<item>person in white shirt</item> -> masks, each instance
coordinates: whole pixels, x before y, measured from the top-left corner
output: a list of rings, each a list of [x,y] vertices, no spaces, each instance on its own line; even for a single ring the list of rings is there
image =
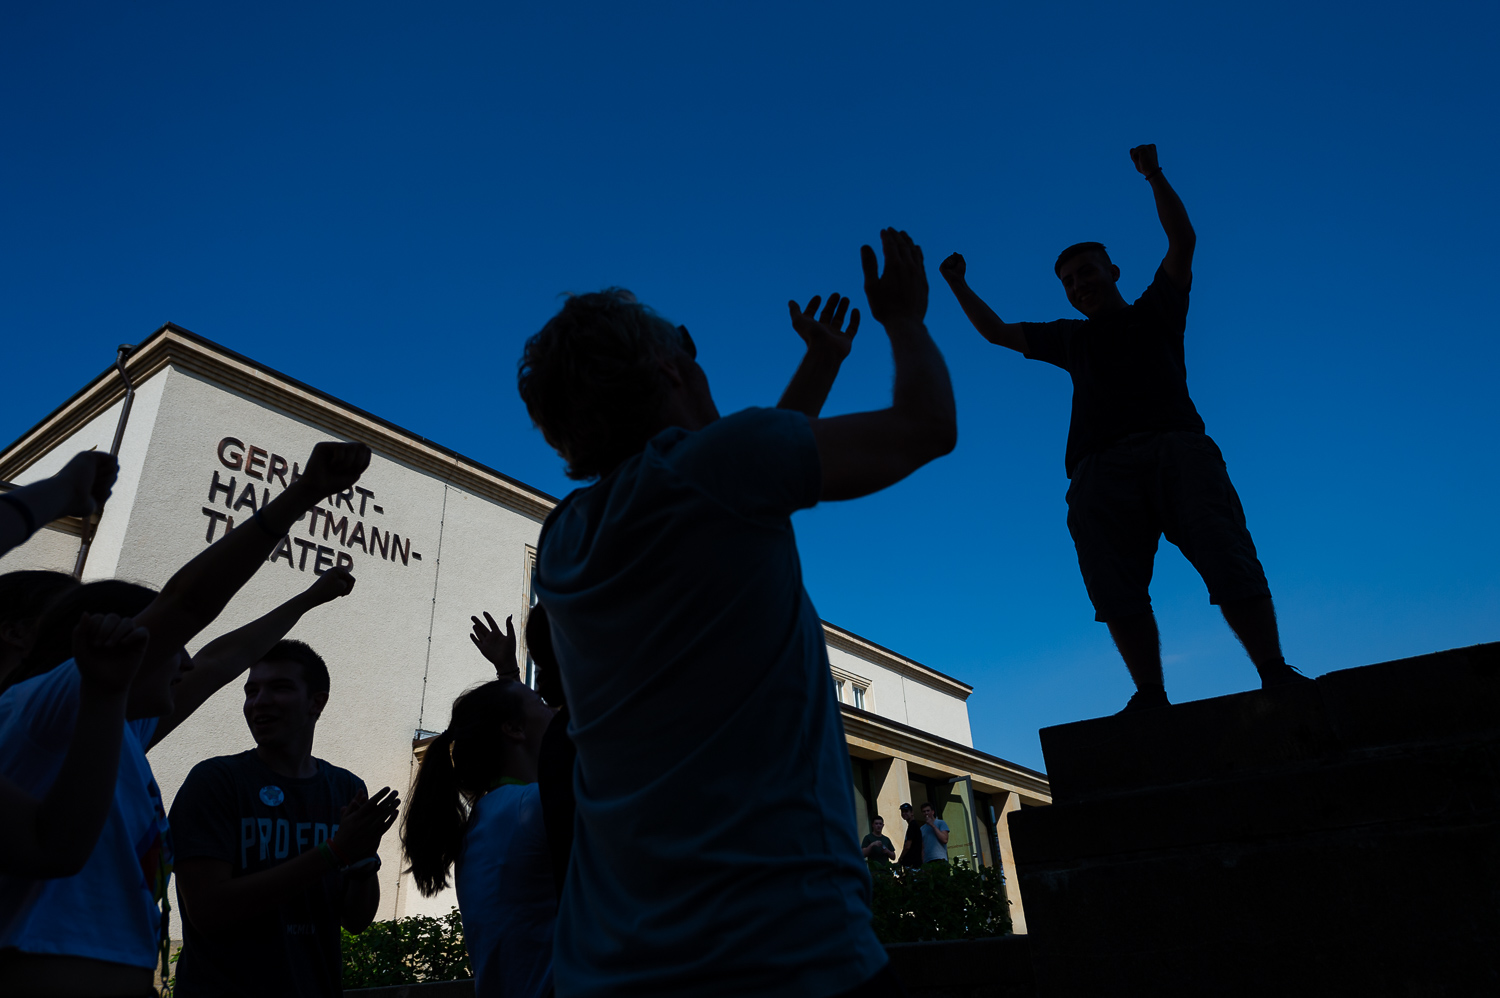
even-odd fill
[[[542,998],[552,992],[551,956],[557,903],[536,776],[536,766],[542,737],[554,714],[537,694],[520,682],[495,680],[468,691],[455,700],[449,726],[428,745],[412,790],[401,832],[403,848],[419,892],[430,897],[447,887],[451,868],[478,998]]]

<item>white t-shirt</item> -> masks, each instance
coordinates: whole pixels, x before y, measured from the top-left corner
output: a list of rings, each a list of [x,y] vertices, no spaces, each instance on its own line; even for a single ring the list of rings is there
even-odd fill
[[[557,904],[537,784],[499,786],[477,801],[455,867],[454,881],[464,928],[464,940],[474,974],[476,998],[541,998],[551,990],[553,938]]]
[[[41,880],[0,875],[0,949],[14,948],[27,953],[76,956],[148,968],[157,964],[160,927],[159,905],[171,868],[166,812],[144,750],[158,722],[154,717],[125,723],[114,802],[96,846],[82,870],[72,877]],[[13,686],[0,697],[0,773],[36,797],[43,797],[55,782],[72,740],[78,712],[81,678],[75,663],[71,660],[49,672]]]
[[[870,882],[856,832],[851,769],[820,620],[804,589],[790,515],[819,501],[822,467],[807,417],[792,411],[751,409],[724,418],[697,432],[668,428],[599,483],[565,497],[545,523],[539,543],[538,592],[550,620],[577,748],[575,837],[558,920],[554,967],[558,995],[779,995],[818,998],[851,989],[876,974],[888,960],[871,927]]]

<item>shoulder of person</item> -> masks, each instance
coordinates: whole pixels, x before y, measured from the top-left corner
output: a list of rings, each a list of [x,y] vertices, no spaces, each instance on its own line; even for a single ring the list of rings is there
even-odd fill
[[[244,752],[207,758],[197,763],[191,768],[178,792],[177,797],[213,786],[218,786],[233,783],[237,777],[246,774],[251,771],[252,760],[247,758],[254,750]]]
[[[368,795],[366,786],[362,779],[350,770],[335,765],[320,758],[315,758],[321,777],[335,785],[340,795],[350,799],[361,794]]]
[[[1134,305],[1156,308],[1185,308],[1190,297],[1191,279],[1187,287],[1182,286],[1170,276],[1163,265],[1158,267],[1150,284],[1135,301]]]

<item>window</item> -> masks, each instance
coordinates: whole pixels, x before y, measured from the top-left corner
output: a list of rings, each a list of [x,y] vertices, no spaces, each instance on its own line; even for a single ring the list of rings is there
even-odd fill
[[[836,697],[839,702],[844,702],[845,681],[841,679],[836,679],[835,681]]]
[[[866,688],[854,684],[853,688],[853,706],[858,709],[865,710],[865,698]]]

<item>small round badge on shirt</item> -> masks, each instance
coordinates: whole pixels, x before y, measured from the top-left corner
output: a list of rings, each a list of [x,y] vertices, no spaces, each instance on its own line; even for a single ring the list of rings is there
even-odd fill
[[[278,786],[272,785],[262,786],[259,792],[260,799],[267,805],[274,807],[280,805],[284,799],[284,793]]]

